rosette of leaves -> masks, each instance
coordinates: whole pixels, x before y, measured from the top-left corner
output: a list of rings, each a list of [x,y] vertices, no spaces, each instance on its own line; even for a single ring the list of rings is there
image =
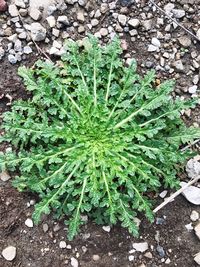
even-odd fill
[[[38,193],[41,200],[35,206],[33,217],[35,222],[39,222],[42,214],[49,214],[52,209],[55,213],[57,218],[67,214],[68,236],[70,240],[76,235],[83,221],[81,215],[86,214],[98,223],[113,224],[119,222],[136,236],[138,232],[134,219],[138,212],[143,212],[152,221],[151,201],[148,196],[148,192],[156,191],[161,185],[172,188],[178,186],[177,172],[189,153],[179,151],[180,145],[200,137],[200,129],[185,126],[181,118],[181,111],[195,106],[195,101],[184,101],[179,98],[173,100],[170,95],[174,85],[174,81],[166,81],[155,87],[155,72],[150,70],[143,78],[137,74],[135,61],[129,66],[125,66],[120,56],[122,52],[117,39],[103,48],[93,36],[84,41],[84,46],[80,47],[76,42],[67,43],[67,51],[59,64],[38,61],[33,68],[19,67],[19,74],[23,79],[27,90],[32,94],[31,99],[15,101],[10,111],[4,114],[2,128],[5,133],[2,137],[2,141],[10,142],[13,146],[13,152],[1,153],[0,160],[1,170],[17,171],[18,175],[13,183],[20,191],[29,190]]]

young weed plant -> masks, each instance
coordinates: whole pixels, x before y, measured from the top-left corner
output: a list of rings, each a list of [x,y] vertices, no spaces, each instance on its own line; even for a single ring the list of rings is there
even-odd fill
[[[19,74],[23,79],[28,91],[32,93],[32,98],[27,100],[19,100],[13,103],[12,110],[4,113],[2,128],[5,133],[1,140],[12,143],[14,150],[0,154],[0,166],[1,170],[17,171],[18,175],[12,184],[21,191],[28,190],[38,193],[41,201],[35,205],[35,210],[33,216],[35,223],[39,222],[42,214],[49,214],[52,209],[58,218],[67,214],[68,238],[72,240],[83,223],[81,214],[87,214],[99,224],[115,224],[120,221],[123,227],[127,228],[134,235],[139,234],[134,219],[137,213],[142,211],[151,222],[153,220],[151,201],[148,196],[148,192],[156,191],[162,185],[173,188],[179,184],[176,174],[180,167],[188,156],[188,152],[181,152],[178,146],[200,137],[200,129],[185,126],[181,118],[181,111],[196,106],[195,100],[184,101],[179,98],[173,100],[170,94],[174,85],[174,81],[166,81],[158,86],[154,85],[155,77],[154,71],[150,71],[142,78],[136,73],[136,63],[133,61],[130,67],[125,66],[120,56],[122,52],[118,38],[104,47],[100,46],[94,37],[89,37],[81,48],[76,42],[68,42],[67,51],[59,64],[38,61],[33,68],[19,67]]]

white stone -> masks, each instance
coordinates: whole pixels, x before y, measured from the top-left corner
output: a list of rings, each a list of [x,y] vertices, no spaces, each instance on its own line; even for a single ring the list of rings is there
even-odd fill
[[[158,195],[162,198],[165,198],[168,192],[169,191],[165,190],[163,191]]]
[[[164,10],[167,12],[171,12],[174,8],[176,6],[172,3],[169,3],[164,6]]]
[[[8,181],[8,180],[12,178],[10,176],[7,172],[3,171],[5,172],[1,172],[0,175],[0,179],[4,182]]]
[[[82,12],[78,12],[77,15],[77,20],[81,22],[84,22],[85,20],[84,13]]]
[[[29,46],[25,46],[23,50],[24,54],[29,54],[33,52],[31,47]]]
[[[129,261],[134,261],[134,258],[136,258],[132,255],[131,255],[128,257]]]
[[[44,223],[42,227],[43,227],[44,234],[45,233],[48,231],[49,227],[47,223]]]
[[[58,22],[63,24],[67,26],[69,25],[69,21],[67,16],[63,15],[61,16],[59,16],[57,20]]]
[[[72,257],[71,260],[71,266],[74,267],[78,267],[79,265],[78,260],[76,258]]]
[[[8,61],[12,64],[16,64],[17,63],[17,59],[14,55],[10,54],[8,56]]]
[[[198,29],[196,33],[196,37],[200,40],[200,29]]]
[[[129,25],[134,28],[138,28],[140,24],[140,21],[137,19],[130,19],[128,22]]]
[[[175,18],[179,19],[185,16],[185,11],[180,9],[173,9],[171,10]]]
[[[135,29],[133,29],[129,31],[129,34],[132,36],[137,36],[138,34],[137,30]]]
[[[137,251],[142,252],[146,252],[144,251],[148,250],[148,243],[146,242],[142,242],[138,243],[133,243],[133,248]]]
[[[192,178],[200,174],[200,162],[197,160],[192,158],[192,159],[189,160],[186,165],[186,171],[190,179],[191,178]]]
[[[186,224],[185,227],[189,232],[193,230],[193,228],[192,223],[188,223],[190,224]]]
[[[194,85],[188,88],[188,92],[191,94],[195,94],[197,90],[198,86],[197,88],[197,85]]]
[[[101,28],[99,32],[100,32],[101,36],[107,36],[108,34],[108,30],[105,28]]]
[[[37,8],[33,7],[29,9],[29,14],[32,19],[36,21],[40,20],[42,16],[42,14]]]
[[[27,218],[25,222],[25,225],[30,228],[33,228],[34,224],[33,226],[33,222],[32,219],[28,218]]]
[[[194,229],[195,231],[196,236],[200,239],[200,221],[195,227]]]
[[[151,44],[148,46],[148,51],[150,52],[154,52],[158,50],[158,47]]]
[[[19,40],[20,39],[21,39],[25,40],[27,37],[27,35],[25,31],[24,31],[22,32],[18,35]]]
[[[9,4],[8,11],[12,18],[13,17],[17,17],[19,14],[18,10],[16,6],[17,5],[11,4],[10,6]]]
[[[32,7],[39,9],[37,8],[42,7],[44,9],[43,14],[45,18],[47,16],[49,7],[54,6],[55,2],[55,0],[29,0],[29,4],[30,8],[34,8]]]
[[[15,4],[16,6],[21,8],[25,8],[26,6],[23,0],[15,0]]]
[[[193,204],[198,205],[200,205],[200,188],[198,188],[194,186],[190,186],[188,187],[182,192],[183,196],[185,196],[186,199]],[[188,183],[182,182],[180,183],[182,187],[186,185]]]
[[[160,41],[156,38],[154,36],[151,41],[152,45],[157,46],[155,47],[160,47],[161,45]]]
[[[200,252],[196,254],[194,258],[194,260],[199,266],[200,264]]]
[[[5,51],[1,46],[0,48],[0,60],[4,57],[5,53]]]
[[[111,231],[111,227],[109,226],[103,226],[102,229],[107,232],[110,232]]]
[[[18,38],[15,42],[14,46],[14,50],[17,52],[21,52],[22,50],[22,43]]]
[[[93,255],[93,259],[94,261],[98,261],[100,258],[100,256],[98,255]]]
[[[91,25],[94,27],[98,25],[99,21],[100,20],[94,19],[91,20]]]
[[[41,41],[45,40],[46,36],[46,30],[40,23],[36,22],[34,23],[32,23],[31,26],[31,36],[34,42],[35,41]]]
[[[55,27],[56,24],[56,20],[54,16],[48,16],[46,19],[50,27],[51,28]]]
[[[123,14],[119,14],[118,16],[118,20],[121,25],[124,26],[125,26],[127,21],[127,17],[124,15]]]
[[[67,247],[67,245],[65,241],[60,241],[59,246],[62,250],[63,249]]]
[[[190,219],[194,222],[198,220],[199,220],[199,213],[197,211],[193,210],[190,216]]]
[[[16,247],[12,246],[10,246],[6,247],[2,252],[2,256],[8,261],[10,261],[14,260],[15,256],[16,258]]]
[[[170,264],[171,262],[170,258],[168,258],[167,260],[166,258],[165,264]]]

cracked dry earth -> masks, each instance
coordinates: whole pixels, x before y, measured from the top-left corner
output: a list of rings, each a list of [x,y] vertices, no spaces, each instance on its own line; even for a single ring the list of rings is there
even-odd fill
[[[16,99],[29,97],[25,91],[20,79],[17,75],[17,68],[21,65],[31,66],[39,58],[43,57],[35,47],[32,38],[37,42],[38,35],[33,35],[33,23],[37,23],[44,29],[42,37],[38,44],[46,54],[54,60],[59,59],[64,41],[69,38],[76,40],[81,40],[89,33],[93,33],[104,43],[108,42],[117,33],[122,41],[123,56],[127,64],[134,58],[138,61],[138,69],[141,74],[145,73],[148,69],[155,68],[157,72],[156,82],[170,78],[176,79],[176,87],[173,93],[174,96],[189,97],[199,97],[199,85],[200,43],[166,18],[147,1],[126,0],[116,1],[78,0],[52,1],[44,11],[27,0],[7,1],[10,9],[5,13],[0,14],[0,114],[9,109],[10,102]],[[66,230],[63,221],[56,222],[52,216],[43,217],[42,223],[37,226],[26,222],[31,216],[37,196],[27,193],[18,193],[11,185],[11,180],[5,181],[0,180],[0,249],[1,253],[8,246],[16,247],[16,256],[9,262],[0,254],[0,267],[63,267],[67,266],[78,267],[162,267],[166,266],[175,267],[195,267],[199,266],[194,260],[195,255],[200,252],[200,242],[193,229],[198,222],[198,215],[195,220],[191,220],[192,212],[200,213],[200,206],[196,206],[188,202],[183,196],[179,196],[156,214],[156,220],[152,225],[140,215],[140,237],[137,239],[129,235],[127,231],[118,226],[112,228],[97,226],[91,222],[81,228],[81,232],[72,243],[66,240]],[[162,9],[168,12],[200,39],[200,2],[196,0],[181,0],[155,1]],[[200,121],[200,113],[198,105],[195,110],[190,110],[183,113],[183,117],[187,124],[199,127]],[[134,251],[133,243],[143,243],[142,251]],[[158,195],[154,195],[155,207],[164,200]],[[187,182],[189,178],[184,172],[179,178]],[[199,148],[197,144],[194,149],[198,152]],[[172,192],[168,191],[167,196]],[[1,147],[2,151],[6,147]]]

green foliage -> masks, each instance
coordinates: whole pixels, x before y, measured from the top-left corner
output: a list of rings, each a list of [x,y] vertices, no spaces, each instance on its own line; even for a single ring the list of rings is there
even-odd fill
[[[1,141],[11,142],[15,148],[15,152],[0,153],[0,170],[8,169],[19,173],[13,183],[20,191],[30,190],[39,194],[41,201],[35,205],[34,219],[37,224],[43,213],[49,214],[52,209],[58,218],[67,214],[69,229],[67,237],[71,240],[76,235],[82,222],[81,215],[86,213],[98,223],[115,224],[120,220],[123,227],[127,227],[130,233],[137,235],[138,230],[133,218],[142,210],[152,222],[153,216],[151,209],[152,204],[148,197],[148,193],[158,189],[161,185],[175,187],[179,184],[176,175],[179,165],[188,157],[188,153],[179,151],[179,146],[184,143],[200,137],[200,129],[186,128],[180,116],[182,110],[195,106],[195,101],[184,101],[178,98],[174,101],[170,95],[174,85],[174,81],[166,81],[158,87],[154,86],[155,75],[154,71],[150,71],[142,79],[136,72],[136,62],[127,68],[120,57],[121,51],[118,39],[105,47],[100,46],[95,38],[91,37],[84,42],[84,47],[80,48],[76,42],[67,43],[67,51],[58,65],[47,62],[38,61],[33,69],[19,68],[19,74],[23,79],[27,89],[32,93],[32,98],[26,101],[20,100],[14,103],[11,111],[5,113],[2,129],[6,132]]]

